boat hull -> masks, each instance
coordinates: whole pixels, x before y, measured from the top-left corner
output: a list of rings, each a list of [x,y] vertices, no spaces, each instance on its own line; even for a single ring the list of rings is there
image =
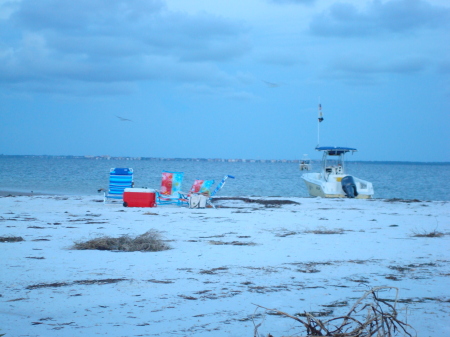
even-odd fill
[[[306,173],[302,175],[303,182],[304,181],[310,195],[315,197],[336,198],[345,198],[346,196],[345,192],[343,191],[341,181],[346,175],[330,175],[326,181],[323,179],[321,174],[317,173]],[[355,197],[358,199],[368,199],[372,197],[374,193],[373,188],[371,183],[355,177],[353,177],[355,182],[358,195]]]

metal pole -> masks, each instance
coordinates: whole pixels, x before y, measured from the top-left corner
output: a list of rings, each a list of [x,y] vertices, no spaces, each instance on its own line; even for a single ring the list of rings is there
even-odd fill
[[[319,147],[320,141],[320,124],[323,120],[322,111],[320,100],[320,96],[319,98],[318,113],[318,142],[317,147]]]
[[[318,140],[317,147],[319,147],[320,141],[320,123],[318,120]]]

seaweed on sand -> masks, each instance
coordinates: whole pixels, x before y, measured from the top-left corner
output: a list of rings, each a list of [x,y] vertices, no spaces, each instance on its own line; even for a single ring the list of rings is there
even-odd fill
[[[243,201],[244,203],[253,204],[258,204],[263,206],[269,208],[279,207],[283,205],[300,205],[300,203],[295,201],[290,200],[276,199],[256,199],[244,197],[217,197],[219,198],[215,198],[215,200],[232,200]]]
[[[117,238],[105,236],[89,240],[85,242],[75,242],[73,249],[80,250],[99,250],[122,251],[128,252],[139,251],[149,251],[153,252],[167,250],[171,248],[161,239],[160,234],[154,231],[147,231],[147,232],[134,238],[133,238],[128,235],[123,235]]]
[[[21,237],[11,236],[1,236],[0,238],[0,242],[20,242],[25,240]]]
[[[413,232],[413,237],[424,237],[433,238],[442,237],[446,235],[445,233],[437,231],[438,230],[432,230],[434,231],[426,232],[428,231],[417,232]]]

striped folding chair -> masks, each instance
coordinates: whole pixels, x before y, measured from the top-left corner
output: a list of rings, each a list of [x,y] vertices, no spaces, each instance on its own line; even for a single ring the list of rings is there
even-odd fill
[[[134,182],[133,181],[133,168],[111,168],[109,178],[109,185],[108,192],[104,192],[104,203],[106,203],[108,199],[118,199],[122,200],[123,198],[124,189],[133,187]]]

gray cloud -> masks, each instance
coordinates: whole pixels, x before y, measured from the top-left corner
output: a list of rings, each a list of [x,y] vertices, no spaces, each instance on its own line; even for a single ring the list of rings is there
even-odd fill
[[[433,29],[447,26],[450,21],[450,9],[445,7],[434,6],[423,0],[393,0],[383,3],[379,0],[373,0],[365,11],[358,11],[356,7],[351,4],[343,3],[337,3],[331,6],[329,10],[315,17],[310,24],[310,33],[323,36],[359,36],[376,35],[388,32],[394,32],[398,33],[407,32],[422,28],[426,28]]]
[[[14,31],[16,34],[5,34],[0,36],[0,83],[47,81],[50,85],[54,79],[62,79],[78,81],[110,82],[152,80],[206,81],[215,84],[219,82],[228,83],[230,77],[217,67],[208,64],[213,61],[225,62],[239,57],[250,51],[250,44],[246,37],[248,29],[243,24],[219,17],[206,14],[191,15],[169,11],[162,0],[88,0],[72,1],[44,0],[40,1],[24,0],[10,16],[0,22],[0,29],[7,31]]]
[[[299,56],[291,52],[287,51],[283,52],[275,51],[270,51],[272,52],[267,52],[260,57],[261,62],[272,65],[275,65],[288,67],[293,66],[299,63],[304,63],[301,56]]]
[[[450,61],[448,60],[444,60],[446,61],[442,61],[438,66],[438,73],[448,75],[446,74],[450,74]]]
[[[279,4],[297,4],[310,5],[316,2],[316,0],[269,0],[269,2]]]
[[[337,71],[349,73],[362,73],[366,74],[387,73],[395,73],[400,74],[417,72],[425,69],[426,63],[423,59],[406,59],[383,62],[369,57],[360,57],[358,58],[351,58],[339,59],[334,62],[333,68]]]
[[[32,0],[23,0],[20,4],[19,10],[12,15],[11,19],[21,27],[25,27],[34,30],[67,30],[78,31],[83,30],[100,31],[105,28],[114,29],[119,29],[120,26],[143,20],[161,12],[165,8],[164,3],[160,0],[135,0],[131,1],[117,0],[85,0],[69,1],[47,0],[34,1]]]
[[[184,87],[191,92],[196,93],[194,94],[209,97],[218,97],[216,96],[224,97],[229,99],[242,101],[253,100],[258,99],[254,94],[249,92],[228,87],[217,87],[207,86],[200,84],[188,84]]]
[[[32,92],[42,94],[47,94],[49,93],[53,95],[62,96],[93,97],[105,95],[111,95],[115,96],[122,95],[128,95],[137,92],[138,88],[134,82],[116,82],[102,83],[81,81],[63,80],[53,80],[51,81],[33,81],[13,83],[9,84],[7,89],[12,92]]]
[[[382,81],[386,80],[386,76],[405,75],[415,74],[426,71],[429,66],[429,61],[423,58],[411,57],[406,57],[389,60],[382,58],[378,58],[366,55],[353,55],[346,57],[341,57],[334,60],[323,72],[321,77],[325,78],[341,80],[350,85],[369,85],[378,84]]]

